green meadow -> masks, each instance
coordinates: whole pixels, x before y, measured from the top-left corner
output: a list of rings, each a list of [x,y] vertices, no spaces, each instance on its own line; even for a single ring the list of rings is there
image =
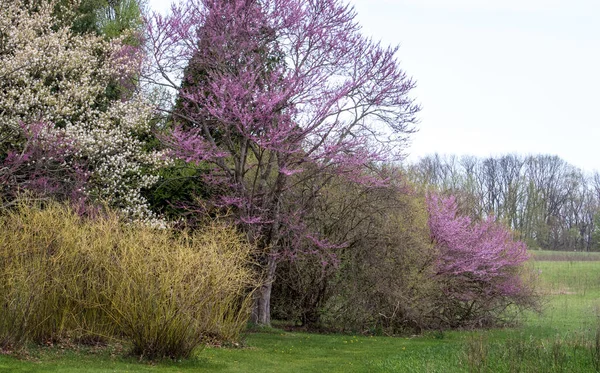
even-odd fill
[[[16,355],[0,355],[0,372],[342,372],[346,373],[355,372],[600,372],[600,254],[536,251],[530,264],[538,275],[539,289],[544,295],[543,313],[524,315],[519,327],[490,330],[437,332],[429,332],[422,335],[399,337],[304,333],[277,328],[247,331],[240,346],[208,347],[196,352],[195,357],[189,360],[152,362],[123,357],[124,346],[84,347],[64,346],[32,347]]]

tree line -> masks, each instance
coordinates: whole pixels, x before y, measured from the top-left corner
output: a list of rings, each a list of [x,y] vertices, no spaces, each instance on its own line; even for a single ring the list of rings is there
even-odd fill
[[[527,156],[512,154],[494,157],[482,158],[471,156],[441,156],[436,154],[425,157],[408,167],[411,177],[419,183],[434,186],[443,192],[459,196],[461,209],[472,217],[480,219],[490,215],[495,216],[513,230],[518,238],[526,242],[529,247],[556,250],[600,251],[600,173],[587,174],[557,156],[547,155],[531,155]]]
[[[538,297],[526,278],[527,248],[493,217],[489,208],[478,208],[477,194],[464,192],[452,177],[453,188],[442,188],[458,197],[419,189],[409,179],[437,185],[437,172],[404,172],[398,165],[421,108],[410,95],[415,83],[399,66],[396,47],[385,47],[361,34],[354,9],[343,0],[187,0],[173,6],[169,15],[146,14],[138,2],[0,0],[5,9],[0,19],[0,215],[25,214],[21,200],[46,213],[54,200],[68,206],[68,214],[103,227],[108,210],[121,218],[115,229],[147,231],[151,245],[133,245],[134,255],[127,254],[129,240],[106,245],[134,261],[131,268],[144,268],[145,251],[176,258],[182,251],[173,242],[180,240],[185,245],[187,232],[207,232],[217,223],[243,237],[243,270],[252,269],[253,284],[235,292],[235,320],[215,320],[239,332],[247,320],[269,326],[272,316],[300,324],[348,330],[404,333],[430,329],[502,325],[521,308],[536,308]],[[171,289],[172,269],[148,269],[165,283],[148,281],[143,291]],[[193,324],[200,321],[200,310],[182,310],[183,299],[166,308]],[[30,254],[63,265],[52,244]],[[108,265],[103,260],[83,263],[84,271],[103,273]],[[13,305],[11,295],[20,293],[9,282],[0,303]],[[186,275],[179,296],[186,299],[185,287],[198,283],[196,277]],[[228,255],[226,241],[214,255]],[[500,206],[500,197],[485,197]],[[59,240],[70,241],[69,229]],[[176,357],[182,351],[176,352],[156,352]],[[551,200],[541,194],[537,204]],[[201,271],[202,263],[187,263]],[[164,240],[163,233],[176,241]]]

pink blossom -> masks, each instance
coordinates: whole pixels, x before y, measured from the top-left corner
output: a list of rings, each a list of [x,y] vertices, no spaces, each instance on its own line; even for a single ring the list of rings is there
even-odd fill
[[[405,137],[412,132],[419,108],[408,95],[415,83],[398,67],[397,48],[385,48],[361,34],[352,8],[341,0],[227,0],[188,0],[172,8],[170,16],[153,15],[148,23],[148,43],[153,64],[145,74],[147,80],[169,86],[178,92],[179,103],[170,113],[176,126],[166,143],[176,156],[188,162],[210,166],[211,177],[206,179],[218,192],[212,202],[216,206],[235,201],[236,219],[252,240],[259,243],[270,261],[297,250],[327,253],[328,249],[340,244],[326,242],[302,223],[307,206],[290,199],[290,190],[300,182],[313,181],[315,195],[333,177],[345,177],[356,182],[374,185],[387,182],[372,171],[373,164],[400,159]],[[180,86],[173,77],[184,78]]]
[[[479,222],[474,222],[468,217],[458,215],[456,199],[452,197],[446,197],[430,194],[427,201],[429,216],[429,225],[433,242],[439,250],[439,257],[437,263],[437,276],[447,279],[448,284],[457,281],[461,286],[447,288],[448,294],[462,301],[468,301],[479,299],[483,293],[491,297],[517,297],[522,290],[521,280],[517,270],[529,257],[524,243],[513,239],[511,232],[491,217]]]

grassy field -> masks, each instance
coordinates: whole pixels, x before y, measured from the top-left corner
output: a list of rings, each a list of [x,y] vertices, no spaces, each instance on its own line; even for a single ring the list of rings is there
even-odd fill
[[[551,372],[600,372],[600,344],[595,339],[600,315],[600,254],[536,252],[531,264],[539,274],[541,291],[546,295],[543,315],[528,314],[521,328],[470,332],[464,331],[436,333],[400,338],[341,335],[322,335],[290,332],[274,329],[247,333],[242,348],[206,348],[198,353],[196,358],[182,362],[149,363],[120,357],[123,353],[114,347],[97,350],[85,349],[77,351],[58,347],[30,349],[24,357],[0,356],[0,372],[286,372]]]

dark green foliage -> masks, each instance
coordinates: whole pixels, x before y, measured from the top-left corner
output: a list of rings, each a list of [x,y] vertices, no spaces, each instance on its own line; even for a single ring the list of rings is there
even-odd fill
[[[284,64],[284,56],[277,47],[275,42],[276,36],[271,28],[265,25],[260,25],[260,29],[255,37],[262,41],[258,45],[257,50],[252,50],[253,55],[241,56],[240,60],[224,61],[218,61],[219,53],[214,51],[215,46],[207,39],[206,34],[211,32],[199,28],[199,47],[184,70],[182,82],[172,112],[170,121],[172,126],[181,126],[185,128],[205,126],[217,143],[221,143],[222,135],[211,121],[215,121],[204,110],[201,104],[196,100],[185,97],[190,92],[196,95],[202,90],[207,97],[211,96],[210,89],[211,77],[219,76],[223,71],[241,73],[251,64],[261,63],[264,73],[264,77],[268,77],[270,73]],[[251,23],[255,20],[246,20]]]
[[[162,168],[159,172],[161,179],[152,189],[144,191],[144,196],[148,201],[153,211],[165,216],[168,219],[176,221],[182,218],[188,223],[192,225],[199,220],[203,219],[197,215],[197,211],[201,209],[202,200],[208,199],[214,191],[202,181],[202,178],[207,172],[201,167],[186,163],[182,161],[176,161],[173,165]]]

